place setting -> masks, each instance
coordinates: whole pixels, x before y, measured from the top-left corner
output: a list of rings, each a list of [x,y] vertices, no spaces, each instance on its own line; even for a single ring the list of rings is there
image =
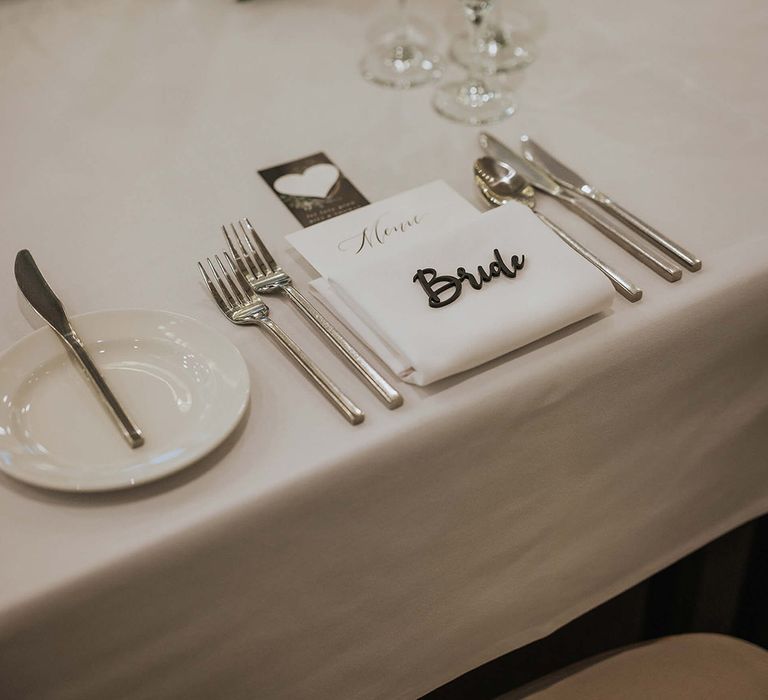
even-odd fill
[[[221,226],[218,247],[196,264],[202,288],[229,323],[260,328],[349,425],[360,426],[366,413],[276,320],[289,308],[298,313],[387,410],[403,406],[403,396],[376,364],[405,383],[426,386],[477,367],[582,320],[608,314],[617,293],[630,302],[638,302],[644,293],[624,270],[632,258],[670,283],[701,268],[701,260],[570,170],[527,135],[520,137],[521,156],[486,131],[479,133],[478,146],[485,154],[473,163],[472,178],[489,210],[482,213],[440,179],[372,204],[323,152],[258,171],[264,182],[304,227],[287,236],[287,242],[317,275],[308,285],[314,304],[272,254],[249,217]],[[21,250],[15,260],[16,283],[29,304],[48,323],[0,356],[2,472],[30,484],[63,491],[98,491],[133,487],[166,476],[195,462],[222,442],[244,416],[251,382],[241,352],[215,330],[187,317],[162,311],[103,311],[69,318],[28,250]],[[537,208],[536,192],[558,201],[598,229],[627,255],[620,271],[593,253]],[[271,360],[259,357],[257,370],[269,371]]]

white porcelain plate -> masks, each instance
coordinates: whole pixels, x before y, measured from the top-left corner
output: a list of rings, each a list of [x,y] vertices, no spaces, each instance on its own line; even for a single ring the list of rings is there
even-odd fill
[[[22,339],[0,357],[0,469],[15,478],[42,487],[67,491],[100,491],[130,487],[162,477],[191,464],[216,447],[236,427],[247,406],[250,386],[248,370],[238,350],[223,336],[192,319],[165,311],[123,310],[91,313],[72,318],[73,325],[124,408],[144,432],[145,445],[133,450],[125,442],[58,338],[47,326]]]

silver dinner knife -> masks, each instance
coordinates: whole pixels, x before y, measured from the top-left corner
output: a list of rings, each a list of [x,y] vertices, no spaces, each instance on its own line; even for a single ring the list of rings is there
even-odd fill
[[[556,198],[581,217],[603,233],[638,260],[668,281],[673,282],[679,280],[682,276],[683,269],[640,241],[636,241],[626,235],[605,219],[598,216],[580,201],[579,197],[560,185],[538,165],[527,160],[513,151],[489,134],[482,132],[479,137],[481,146],[487,154],[507,164],[516,170],[536,188]]]
[[[678,260],[690,271],[698,271],[702,264],[700,259],[625,209],[607,195],[586,182],[583,178],[563,164],[528,136],[524,135],[520,138],[524,157],[543,168],[561,185],[571,191],[593,200],[604,209],[668,254]]]
[[[141,431],[128,416],[119,403],[96,366],[85,349],[83,344],[71,324],[60,301],[47,283],[29,251],[25,249],[17,252],[14,268],[15,277],[20,290],[35,310],[53,329],[82,369],[85,375],[97,392],[105,408],[115,422],[124,438],[133,449],[144,445],[144,439]]]

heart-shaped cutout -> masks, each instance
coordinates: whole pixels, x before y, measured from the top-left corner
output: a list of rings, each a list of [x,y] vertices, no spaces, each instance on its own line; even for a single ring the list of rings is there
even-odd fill
[[[287,174],[277,179],[273,184],[274,189],[279,193],[292,196],[305,197],[326,198],[339,178],[339,171],[334,165],[327,163],[321,163],[310,166],[301,174]]]

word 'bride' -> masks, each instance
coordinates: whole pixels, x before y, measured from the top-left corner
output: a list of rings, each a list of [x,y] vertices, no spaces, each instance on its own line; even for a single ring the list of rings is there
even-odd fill
[[[463,282],[467,281],[473,289],[480,290],[485,282],[489,282],[502,274],[510,278],[515,278],[518,270],[524,267],[525,255],[511,257],[509,265],[505,263],[498,249],[494,249],[493,253],[495,259],[489,264],[487,273],[480,265],[477,269],[477,277],[462,267],[457,268],[456,276],[446,275],[438,275],[434,268],[418,269],[413,278],[413,283],[418,282],[428,297],[430,307],[437,308],[445,306],[456,300],[461,294]],[[441,294],[450,290],[451,294],[447,298],[441,299]]]

